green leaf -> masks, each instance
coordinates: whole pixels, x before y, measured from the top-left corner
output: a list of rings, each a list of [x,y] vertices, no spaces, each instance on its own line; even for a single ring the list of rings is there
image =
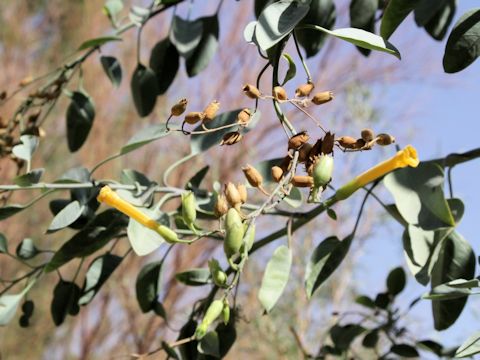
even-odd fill
[[[148,8],[137,6],[133,5],[135,6],[131,6],[129,14],[129,18],[130,20],[135,26],[139,27],[143,26],[143,25],[149,17],[150,15],[150,11]]]
[[[310,4],[310,9],[304,18],[300,22],[298,28],[294,30],[299,43],[305,50],[307,58],[315,56],[321,49],[327,37],[327,35],[312,29],[299,29],[303,25],[317,25],[327,29],[332,29],[336,20],[336,10],[334,0],[313,0]]]
[[[438,11],[446,5],[447,0],[419,0],[414,10],[414,16],[415,22],[419,27],[425,26],[428,22],[432,20],[432,19]]]
[[[431,214],[443,222],[443,227],[455,226],[456,224],[448,203],[445,198],[443,189],[444,185],[444,174],[442,169],[436,164],[429,162],[419,164],[418,168],[408,168],[400,169],[387,175],[384,179],[384,183],[387,188],[393,195],[398,210],[404,219],[410,224],[417,225],[425,229],[431,229],[430,223],[432,218]]]
[[[17,294],[5,294],[0,297],[0,326],[4,326],[8,324],[14,317],[20,303],[22,299],[25,295],[31,288],[34,285],[35,281],[33,281],[23,289],[21,293]]]
[[[362,326],[355,324],[348,324],[343,326],[337,325],[333,326],[330,330],[330,336],[336,348],[342,350],[347,350],[352,342],[354,341],[356,337],[362,334],[366,330]]]
[[[178,71],[179,65],[179,54],[175,46],[170,41],[168,37],[156,43],[151,52],[149,66],[155,73],[157,81],[158,95],[161,95],[165,93],[173,82]]]
[[[131,81],[131,91],[135,107],[139,116],[144,117],[150,114],[154,109],[158,92],[157,79],[155,73],[150,69],[139,63],[134,71]]]
[[[408,358],[417,357],[421,356],[420,355],[416,349],[416,348],[410,345],[406,344],[394,344],[390,349],[391,352],[400,356]]]
[[[216,15],[204,17],[197,19],[203,23],[203,30],[200,42],[199,43],[194,50],[192,55],[187,58],[186,63],[187,76],[192,77],[197,75],[207,67],[216,52],[218,45],[219,29],[218,16]]]
[[[77,201],[72,201],[66,206],[55,216],[50,225],[46,233],[51,233],[64,228],[70,225],[78,219],[82,214],[84,210],[85,206],[81,204]]]
[[[67,109],[66,117],[67,127],[67,137],[69,150],[72,152],[79,150],[86,140],[92,127],[95,116],[95,108],[91,98],[86,93],[80,92],[72,92],[70,104]]]
[[[20,259],[27,260],[32,258],[39,254],[39,252],[35,245],[34,246],[33,240],[29,238],[25,238],[17,247],[16,250],[16,254]]]
[[[118,14],[123,8],[123,1],[121,0],[107,0],[103,8],[104,13],[106,14],[111,21],[115,24],[116,20],[116,17]]]
[[[235,321],[235,313],[232,309],[231,314],[231,318],[228,324],[226,325],[222,322],[218,323],[215,329],[218,335],[219,341],[219,350],[221,358],[225,358],[227,354],[235,342],[237,337],[237,332],[235,326],[236,326]]]
[[[350,4],[349,15],[350,13],[350,26],[353,28],[358,28],[375,34],[375,15],[379,4],[379,0],[352,0]],[[358,48],[361,53],[367,57],[370,53],[369,49]]]
[[[39,182],[40,179],[44,172],[44,168],[40,168],[42,169],[35,169],[28,173],[16,176],[13,180],[14,183],[19,186],[23,187],[27,187]]]
[[[432,288],[452,280],[459,279],[470,279],[474,277],[475,273],[475,255],[470,245],[458,232],[454,231],[444,241],[438,259],[433,268],[431,279]],[[432,301],[432,305],[435,329],[440,330],[446,329],[452,325],[460,315],[467,301],[467,297],[457,299],[442,301]]]
[[[124,155],[145,145],[153,141],[162,138],[170,133],[166,130],[165,124],[157,124],[155,125],[151,125],[143,129],[138,132],[128,141],[126,145],[121,148],[120,154]]]
[[[336,221],[337,219],[337,215],[335,211],[333,209],[329,208],[327,210],[327,214],[331,219]]]
[[[387,287],[389,294],[395,296],[402,292],[405,287],[406,283],[406,277],[405,272],[402,267],[397,267],[390,272],[387,278]]]
[[[123,199],[135,206],[142,207],[150,207],[152,203],[154,194],[153,190],[157,183],[151,181],[143,174],[135,170],[129,169],[123,169],[121,176],[121,183],[124,184],[136,185],[136,184],[147,187],[143,191],[131,190],[119,189],[115,192]]]
[[[309,10],[310,5],[291,0],[280,0],[279,2],[275,2],[264,9],[260,15],[255,30],[255,36],[257,43],[262,50],[266,50],[272,47],[292,31]]]
[[[418,282],[424,285],[428,284],[433,266],[438,258],[441,247],[442,241],[451,233],[452,229],[431,231],[426,231],[415,226],[409,225],[406,229],[403,235],[403,243],[408,267]]]
[[[440,344],[434,341],[430,340],[423,340],[417,342],[417,346],[422,349],[429,351],[435,354],[440,357],[442,356],[443,350],[443,346]]]
[[[305,286],[308,298],[310,298],[313,294],[323,283],[338,267],[344,259],[350,247],[353,237],[351,235],[340,241],[336,236],[329,237],[322,241],[315,249],[312,254],[306,269],[305,276]]]
[[[29,206],[28,205],[12,204],[0,208],[0,220],[3,220],[8,218],[25,209]]]
[[[366,347],[367,348],[375,348],[378,342],[379,338],[378,330],[372,330],[366,334],[362,342],[362,346]]]
[[[264,9],[266,7],[279,0],[254,0],[254,13],[256,18],[258,18],[261,13]]]
[[[179,54],[183,57],[187,59],[191,56],[201,41],[202,39],[204,22],[200,19],[197,19],[193,21],[183,19],[175,15],[173,19],[169,36],[171,42],[176,48]]]
[[[45,169],[44,168],[40,168],[38,169],[34,169],[27,173],[15,177],[13,180],[14,183],[19,186],[26,187],[30,186],[39,182],[43,174]]]
[[[374,301],[370,298],[368,296],[362,295],[363,296],[358,296],[355,300],[356,303],[369,308],[372,309],[373,309],[376,307]]]
[[[122,78],[122,69],[120,64],[116,58],[112,56],[101,56],[100,59],[101,64],[107,76],[115,87],[117,87],[120,85]]]
[[[183,272],[178,273],[174,276],[178,281],[186,285],[191,286],[202,286],[211,283],[210,274],[209,269],[203,268],[194,268]]]
[[[60,326],[64,321],[67,315],[69,314],[74,316],[78,314],[79,310],[78,300],[80,295],[81,290],[75,283],[66,281],[60,279],[54,289],[53,297],[51,305],[51,314],[54,322],[56,326]]]
[[[159,301],[159,293],[161,285],[161,277],[163,262],[164,260],[146,264],[138,274],[136,281],[136,298],[143,313],[146,313],[154,309]]]
[[[127,229],[127,233],[129,241],[135,253],[139,256],[144,256],[149,254],[158,249],[166,241],[157,232],[141,224],[132,218],[130,218],[129,223]],[[152,218],[159,218],[161,214],[148,209],[143,209],[139,208],[139,210],[145,213]]]
[[[170,346],[167,342],[163,341],[162,342],[162,347],[168,357],[168,359],[170,358],[176,360],[180,360],[180,358],[173,347]]]
[[[206,165],[200,170],[192,177],[190,179],[187,183],[185,188],[187,189],[185,190],[190,190],[194,191],[198,189],[200,187],[201,183],[204,179],[210,168],[210,166]]]
[[[457,358],[470,357],[476,354],[480,353],[480,331],[479,331],[470,336],[457,350],[455,354],[456,359]]]
[[[99,47],[109,42],[116,41],[122,41],[122,38],[117,36],[105,36],[103,37],[93,38],[82,43],[78,49],[78,51],[80,51],[95,47]]]
[[[21,159],[25,160],[29,162],[31,159],[33,154],[37,148],[39,143],[39,137],[32,135],[23,135],[19,137],[22,143],[22,144],[15,145],[12,149],[12,153],[17,157]]]
[[[244,29],[243,34],[244,40],[248,43],[252,43],[254,42],[254,38],[255,30],[257,23],[257,21],[252,21],[248,23]]]
[[[443,40],[447,33],[448,29],[452,22],[455,15],[456,9],[456,0],[448,0],[444,7],[439,10],[429,22],[425,25],[425,29],[432,38],[439,41]]]
[[[287,61],[289,66],[284,79],[281,85],[285,85],[289,80],[293,79],[296,75],[296,67],[295,63],[292,58],[288,53],[284,53],[283,56]]]
[[[305,25],[312,28],[343,40],[365,49],[375,50],[387,53],[393,55],[399,59],[401,59],[401,56],[397,48],[392,44],[378,35],[371,33],[361,29],[351,28],[347,28],[331,30],[326,29],[319,26],[313,26]]]
[[[85,279],[78,303],[80,305],[86,305],[90,303],[103,285],[108,279],[110,276],[120,264],[123,258],[109,253],[97,257],[91,262],[85,275]]]
[[[383,14],[380,29],[380,34],[384,39],[388,39],[413,9],[418,5],[421,0],[390,0]]]
[[[222,139],[225,134],[234,130],[233,126],[232,128],[227,128],[217,131],[204,134],[196,134],[192,135],[190,145],[192,154],[198,154],[207,150],[214,146],[219,145]],[[217,116],[207,124],[209,128],[216,128],[231,124],[235,124],[237,121],[237,116],[241,109],[237,109],[229,112],[224,112]],[[241,130],[241,133],[245,134],[253,128],[259,120],[261,115],[258,109],[252,116],[249,125]],[[199,131],[203,130],[201,126],[199,126],[193,131]],[[251,109],[251,110],[253,114],[253,109]]]
[[[56,252],[45,268],[45,272],[53,271],[76,257],[85,257],[97,251],[107,244],[109,241],[117,236],[119,232],[123,230],[127,224],[127,217],[116,210],[109,209],[97,215],[87,227],[75,234],[72,238],[62,245],[60,249]]]
[[[443,65],[445,72],[450,73],[458,72],[464,69],[474,62],[480,54],[480,8],[475,8],[466,13],[457,21],[448,38],[443,59]]]
[[[200,354],[209,355],[214,356],[212,357],[219,358],[220,356],[220,344],[218,335],[216,331],[211,331],[207,333],[206,333],[204,337],[200,340],[197,346],[197,349]]]
[[[8,243],[6,238],[4,234],[2,233],[0,233],[0,253],[8,253]]]
[[[431,300],[449,300],[453,299],[464,298],[472,294],[471,290],[464,288],[457,288],[448,286],[448,285],[443,284],[434,287],[430,292],[422,296],[422,299]]]
[[[282,245],[275,250],[271,258],[267,264],[258,295],[260,301],[266,312],[270,312],[280,298],[287,284],[289,278],[292,261],[292,250],[286,246]]]
[[[57,183],[80,183],[91,180],[90,179],[90,174],[89,170],[83,167],[76,167],[66,171],[59,179],[54,182]]]

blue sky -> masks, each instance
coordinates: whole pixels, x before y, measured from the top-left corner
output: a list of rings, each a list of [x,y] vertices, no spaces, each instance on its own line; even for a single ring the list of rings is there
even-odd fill
[[[391,104],[384,107],[384,112],[397,111],[396,106],[405,106],[405,96],[410,96],[412,102],[417,102],[416,109],[405,121],[405,126],[414,126],[415,130],[410,142],[418,149],[421,159],[425,160],[455,152],[463,152],[480,146],[479,142],[480,124],[478,115],[480,61],[478,61],[462,72],[455,74],[445,74],[442,67],[442,59],[446,40],[437,43],[429,37],[423,29],[416,28],[411,15],[391,38],[393,43],[404,41],[402,29],[410,35],[414,32],[415,42],[412,46],[413,51],[403,53],[402,66],[406,66],[414,71],[410,79],[394,86],[385,96],[387,102]],[[382,290],[388,269],[398,265],[405,266],[400,239],[401,227],[395,224],[390,224],[376,235],[376,239],[369,239],[361,263],[364,270],[363,277],[368,276],[369,283],[357,282],[359,291],[369,293]],[[476,176],[480,176],[480,159],[453,168],[454,196],[462,199],[465,204],[465,214],[457,230],[470,242],[477,255],[480,251],[480,243],[478,239],[478,227],[480,208],[480,193]],[[423,335],[444,340],[447,344],[454,345],[464,340],[473,332],[479,330],[478,321],[480,317],[474,308],[478,308],[479,302],[475,297],[471,297],[463,314],[456,324],[446,331],[439,333],[429,330],[433,328],[429,303],[425,300],[412,312],[412,319],[418,328],[427,332]],[[409,277],[409,285],[401,301],[404,305],[426,290]],[[478,5],[478,1],[464,0],[458,3],[456,19],[466,11]],[[416,78],[415,73],[423,74],[427,66],[429,75]],[[428,64],[423,63],[422,53],[427,53]]]

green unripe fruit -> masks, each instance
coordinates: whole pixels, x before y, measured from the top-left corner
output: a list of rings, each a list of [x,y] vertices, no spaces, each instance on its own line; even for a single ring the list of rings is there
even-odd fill
[[[248,224],[245,224],[245,231],[246,231],[243,239],[243,243],[240,250],[240,253],[242,253],[246,250],[248,252],[250,251],[253,245],[255,237],[255,224],[252,223],[249,227]]]
[[[227,213],[225,223],[225,230],[226,230],[224,242],[224,251],[227,257],[230,258],[234,255],[238,253],[241,247],[243,242],[243,238],[245,229],[240,216],[238,212],[232,207]]]
[[[314,181],[314,186],[317,188],[321,187],[325,187],[331,180],[333,172],[333,166],[334,164],[333,157],[329,155],[320,155],[316,160],[313,169],[312,174]]]
[[[173,230],[168,227],[163,225],[159,225],[155,230],[166,242],[171,243],[176,243],[181,242],[177,235]]]
[[[226,325],[229,323],[230,317],[230,308],[229,303],[227,299],[225,299],[224,302],[222,312],[222,317],[224,325]]]
[[[224,273],[218,262],[216,259],[213,259],[208,262],[208,264],[212,278],[214,284],[220,287],[225,287],[227,280],[227,276],[225,272]]]
[[[207,331],[209,326],[221,315],[224,305],[223,300],[214,300],[208,308],[202,321],[196,329],[195,336],[197,339],[201,339],[205,335]]]
[[[195,197],[193,193],[194,192],[189,191],[189,192],[182,193],[181,197],[182,201],[182,215],[184,222],[188,225],[186,226],[192,227],[196,219],[196,204]]]

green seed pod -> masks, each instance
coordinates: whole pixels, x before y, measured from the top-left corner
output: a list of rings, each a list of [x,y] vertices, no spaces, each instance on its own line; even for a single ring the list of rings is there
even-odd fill
[[[205,335],[207,331],[209,326],[221,315],[224,305],[223,300],[214,300],[208,308],[202,321],[196,330],[195,335],[196,339],[201,339]]]
[[[192,228],[194,223],[196,219],[196,204],[195,197],[192,191],[182,193],[181,197],[182,201],[182,216],[184,221],[190,229],[191,228]]]
[[[246,250],[248,252],[250,251],[253,245],[255,237],[255,224],[252,223],[248,228],[248,224],[245,224],[245,234],[243,239],[243,243],[240,249],[240,253],[242,253]]]
[[[229,303],[227,299],[224,299],[222,313],[222,317],[224,325],[226,325],[229,323],[230,317],[230,308]]]
[[[224,251],[227,257],[230,258],[234,255],[238,253],[243,243],[244,229],[239,213],[234,209],[232,208],[227,212],[225,224],[225,228],[226,232],[224,242]]]
[[[314,186],[318,188],[321,187],[325,187],[331,180],[333,172],[333,167],[334,163],[333,161],[333,157],[329,155],[321,155],[315,160],[312,175],[314,179]]]
[[[225,287],[227,279],[227,276],[225,272],[224,273],[218,262],[216,259],[213,259],[208,262],[208,264],[212,278],[214,284],[220,287]]]
[[[163,237],[166,242],[171,243],[176,243],[181,242],[178,237],[176,233],[171,229],[166,226],[162,225],[160,225],[155,229],[158,234]]]

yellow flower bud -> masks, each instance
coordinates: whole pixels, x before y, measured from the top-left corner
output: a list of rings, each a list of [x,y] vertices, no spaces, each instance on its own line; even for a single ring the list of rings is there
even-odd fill
[[[419,161],[416,149],[413,146],[409,145],[402,150],[398,151],[396,155],[389,159],[378,164],[355,178],[337,190],[335,196],[339,201],[347,198],[357,190],[362,187],[368,184],[399,168],[403,168],[407,166],[413,167],[417,167],[420,161]]]

